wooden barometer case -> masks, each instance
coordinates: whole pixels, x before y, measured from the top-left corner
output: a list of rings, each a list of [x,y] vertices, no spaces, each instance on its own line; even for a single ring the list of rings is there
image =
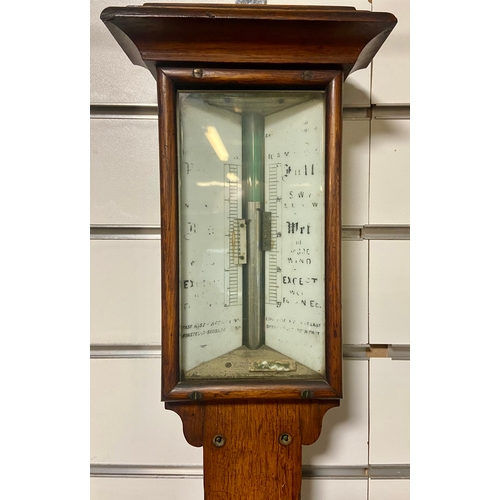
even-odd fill
[[[133,63],[147,67],[157,80],[160,154],[162,289],[162,401],[182,418],[186,440],[194,446],[203,446],[205,499],[212,500],[295,500],[300,498],[302,447],[318,439],[325,411],[340,404],[342,389],[340,180],[343,82],[350,72],[368,65],[397,22],[392,14],[361,11],[348,7],[282,7],[259,5],[146,4],[136,7],[109,7],[102,12],[101,18]]]

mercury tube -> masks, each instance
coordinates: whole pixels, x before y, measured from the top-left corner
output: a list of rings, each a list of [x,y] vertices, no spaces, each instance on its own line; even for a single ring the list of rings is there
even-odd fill
[[[264,319],[264,256],[262,244],[262,233],[264,206],[264,116],[254,112],[245,112],[242,116],[242,164],[243,186],[243,217],[246,221],[247,227],[247,264],[243,266],[243,344],[250,349],[258,349],[265,342]]]

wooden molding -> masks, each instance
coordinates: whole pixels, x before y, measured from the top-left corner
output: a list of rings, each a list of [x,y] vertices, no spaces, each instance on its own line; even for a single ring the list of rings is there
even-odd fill
[[[249,67],[256,64],[305,65],[323,65],[342,70],[344,75],[367,66],[394,27],[397,21],[393,14],[367,11],[359,11],[352,7],[282,6],[257,5],[161,4],[146,4],[136,7],[110,7],[101,12],[101,18],[133,63],[146,67],[156,76],[156,65],[191,65],[195,63],[206,65],[243,65]]]

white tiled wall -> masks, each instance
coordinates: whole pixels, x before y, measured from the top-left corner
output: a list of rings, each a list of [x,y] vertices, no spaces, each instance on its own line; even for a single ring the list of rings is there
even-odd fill
[[[372,479],[369,486],[370,492],[370,500],[410,500],[410,480],[390,480],[386,479],[382,480],[378,479]]]
[[[166,411],[160,400],[160,358],[148,358],[144,359],[91,359],[91,463],[110,464],[202,465],[202,449],[190,446],[184,439],[180,417],[174,412]]]
[[[165,477],[91,477],[91,500],[158,498],[194,500],[204,498],[201,474],[202,450],[186,444],[178,415],[165,410],[160,400],[160,358],[129,358],[91,359],[91,463],[94,467],[161,466],[173,472]],[[344,401],[326,414],[320,439],[303,450],[303,463],[313,475],[303,479],[302,500],[346,499],[351,500],[409,499],[408,479],[382,479],[376,475],[334,479],[346,467],[361,473],[371,465],[409,465],[409,362],[387,358],[344,360]],[[157,119],[108,118],[91,119],[91,225],[159,226],[159,192]],[[160,243],[158,239],[144,240],[91,240],[91,344],[150,344],[160,346]],[[409,224],[409,119],[344,120],[342,183],[342,223],[346,226]],[[409,344],[409,241],[383,240],[342,242],[343,341],[351,347],[372,344]],[[351,75],[345,83],[344,106],[356,106],[409,104],[409,0],[316,0],[312,3],[298,0],[268,0],[268,4],[348,5],[358,9],[393,12],[400,22],[370,66]],[[91,104],[156,104],[156,84],[147,69],[133,66],[98,17],[108,5],[130,5],[130,0],[91,0]],[[189,467],[192,473],[183,476],[178,469]],[[234,3],[222,0],[210,3]]]
[[[368,223],[369,176],[370,138],[370,121],[345,121],[343,131],[342,166],[342,171],[341,186],[343,195],[342,200],[342,225],[363,225]]]
[[[159,169],[158,128],[157,120],[149,119],[96,119],[91,121],[90,131],[91,149],[91,224],[159,225],[160,218],[159,201]]]
[[[320,480],[304,479],[302,483],[301,500],[315,500],[319,499],[323,500],[332,499],[363,500],[367,500],[367,489],[365,480],[339,480],[335,481],[329,480]]]
[[[91,499],[96,500],[107,500],[111,498],[118,498],[122,500],[136,500],[144,498],[151,500],[203,499],[203,480],[199,478],[173,478],[169,479],[163,478],[151,478],[147,479],[129,478],[92,478],[90,483]],[[333,481],[304,479],[302,485],[301,500],[330,499],[336,498],[354,500],[367,500],[366,480],[351,480]],[[403,496],[402,500],[407,500]]]
[[[313,444],[303,448],[303,464],[308,465],[326,466],[331,465],[339,466],[346,465],[363,465],[367,464],[368,444],[368,361],[349,360],[344,362],[344,392],[345,398],[342,402],[340,407],[329,410],[324,417],[321,437]]]
[[[373,62],[371,103],[379,105],[394,104],[410,104],[410,0],[372,0],[373,11],[382,12],[391,12],[397,17],[398,23],[391,34],[382,47]]]
[[[410,339],[409,322],[410,311],[409,280],[409,241],[370,241],[369,296],[369,337],[370,343],[379,344],[409,344]]]
[[[174,466],[179,465],[202,465],[202,450],[191,446],[184,440],[180,418],[173,412],[165,411],[160,400],[160,358],[143,359],[91,359],[91,395],[92,407],[91,450],[91,463],[102,464],[130,464]],[[340,408],[328,411],[324,419],[322,434],[317,442],[303,449],[303,464],[323,466],[332,465],[366,465],[368,457],[368,361],[345,361],[345,400]]]
[[[371,131],[370,168],[370,197],[369,220],[370,224],[410,224],[410,165],[409,161],[410,149],[409,137],[410,133],[410,127],[409,120],[373,120]]]
[[[97,344],[110,344],[114,343],[131,344],[160,344],[161,320],[160,309],[161,305],[160,262],[160,240],[119,240],[117,241],[91,241],[90,258],[90,277],[91,293],[90,302],[91,342]]]
[[[366,241],[342,241],[342,312],[343,342],[346,344],[364,344],[368,343],[368,250],[369,243]]]
[[[410,376],[409,361],[395,361],[388,359],[370,359],[370,433],[369,456],[370,464],[408,464],[410,459],[409,427],[410,407],[409,394]]]
[[[154,500],[203,499],[203,478],[149,478],[145,479],[137,478],[98,478],[91,478],[90,486],[91,500],[107,500],[111,499],[130,500],[137,500],[141,499]]]

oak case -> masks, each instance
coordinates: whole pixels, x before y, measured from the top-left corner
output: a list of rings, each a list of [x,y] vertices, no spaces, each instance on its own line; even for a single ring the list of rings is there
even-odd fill
[[[262,70],[158,67],[158,86],[159,117],[162,238],[162,399],[166,402],[197,400],[209,401],[221,398],[225,400],[250,399],[256,400],[279,399],[302,401],[306,399],[338,399],[342,397],[342,368],[340,254],[341,231],[340,214],[340,181],[342,105],[342,73],[337,70]],[[306,380],[302,381],[272,380],[227,380],[191,382],[181,381],[179,361],[179,338],[180,334],[179,313],[179,216],[177,153],[177,91],[185,89],[229,89],[252,90],[284,89],[291,90],[326,90],[325,143],[325,329],[326,362],[325,380]]]

